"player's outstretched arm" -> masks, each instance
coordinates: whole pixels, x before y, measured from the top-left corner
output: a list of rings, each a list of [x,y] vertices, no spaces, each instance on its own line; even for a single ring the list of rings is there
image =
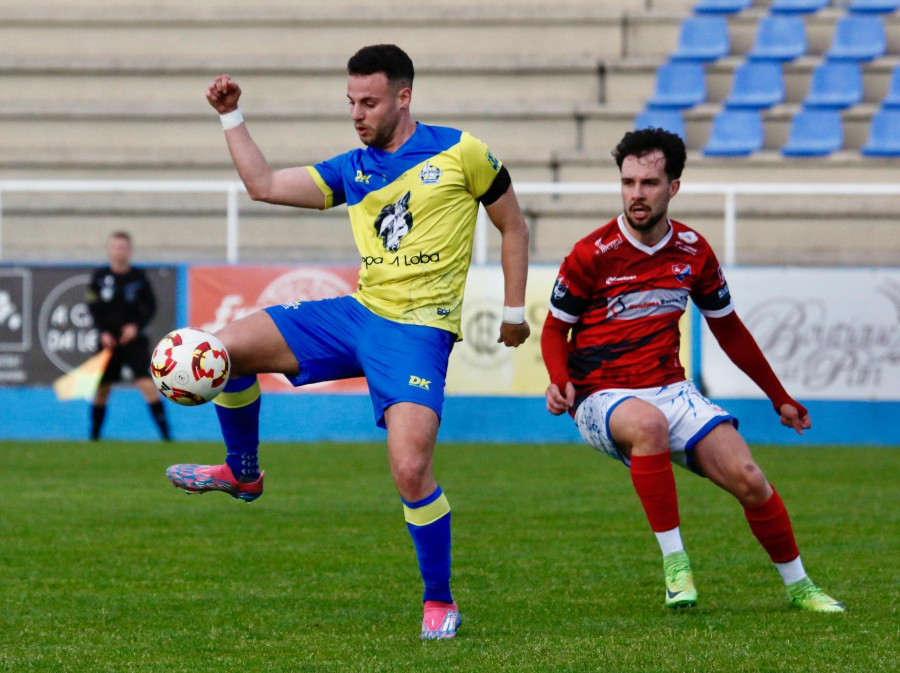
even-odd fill
[[[325,198],[306,168],[296,167],[274,171],[251,136],[241,116],[230,121],[225,131],[226,141],[235,166],[251,198],[255,200],[274,204],[321,209],[325,207]],[[215,78],[206,91],[206,97],[210,105],[221,115],[237,114],[241,89],[226,73]]]
[[[788,394],[777,377],[752,335],[734,311],[719,318],[707,318],[707,324],[720,345],[731,360],[756,383],[772,402],[782,424],[793,429],[799,434],[811,427],[811,421],[807,410],[792,398]]]
[[[504,307],[524,307],[527,277],[529,232],[511,184],[504,194],[485,208],[490,219],[501,235],[501,262],[504,278]],[[527,321],[518,322],[502,322],[498,342],[510,347],[518,347],[530,336],[530,328]]]

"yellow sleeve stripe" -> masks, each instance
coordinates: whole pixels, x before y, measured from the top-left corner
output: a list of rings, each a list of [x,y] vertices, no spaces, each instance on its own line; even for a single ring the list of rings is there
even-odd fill
[[[404,513],[406,522],[416,526],[424,526],[430,524],[448,514],[451,510],[446,496],[442,493],[437,499],[427,505],[419,508],[413,509],[404,504]]]
[[[316,184],[322,192],[325,198],[324,210],[333,207],[333,191],[322,178],[317,170],[312,166],[307,166],[305,167]]]
[[[226,408],[241,408],[247,406],[260,397],[261,393],[259,382],[257,380],[247,389],[237,392],[224,392],[215,397],[213,401],[217,405]]]

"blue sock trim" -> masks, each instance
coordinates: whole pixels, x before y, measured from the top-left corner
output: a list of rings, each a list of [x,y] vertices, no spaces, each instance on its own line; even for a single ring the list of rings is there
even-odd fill
[[[255,375],[249,375],[247,376],[230,378],[226,383],[223,392],[230,393],[234,393],[243,391],[251,387],[256,382],[257,378]]]
[[[418,501],[413,502],[409,502],[402,498],[401,500],[405,506],[411,509],[416,509],[427,505],[438,499],[443,493],[443,492],[439,484],[435,491],[430,495]]]

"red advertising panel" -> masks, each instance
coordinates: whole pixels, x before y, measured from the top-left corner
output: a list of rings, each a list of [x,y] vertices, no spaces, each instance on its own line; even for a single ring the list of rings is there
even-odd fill
[[[214,332],[228,323],[271,305],[320,299],[346,295],[355,291],[358,277],[358,268],[348,267],[310,265],[302,267],[289,266],[192,266],[189,271],[189,292],[188,313],[190,325]],[[316,384],[294,388],[282,375],[262,375],[259,382],[263,390],[279,392],[332,393],[367,393],[366,379],[359,378]]]

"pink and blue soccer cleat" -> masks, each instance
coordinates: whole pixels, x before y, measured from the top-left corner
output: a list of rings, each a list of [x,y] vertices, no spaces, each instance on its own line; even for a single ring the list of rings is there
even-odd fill
[[[234,478],[232,471],[227,464],[215,465],[183,464],[177,464],[169,467],[166,472],[167,478],[177,487],[183,489],[189,494],[205,493],[211,491],[221,491],[229,494],[234,498],[250,502],[262,495],[263,491],[263,472],[254,482],[241,482]]]
[[[447,639],[454,638],[461,621],[457,603],[447,603],[436,601],[425,601],[424,606],[424,612],[420,639]]]

